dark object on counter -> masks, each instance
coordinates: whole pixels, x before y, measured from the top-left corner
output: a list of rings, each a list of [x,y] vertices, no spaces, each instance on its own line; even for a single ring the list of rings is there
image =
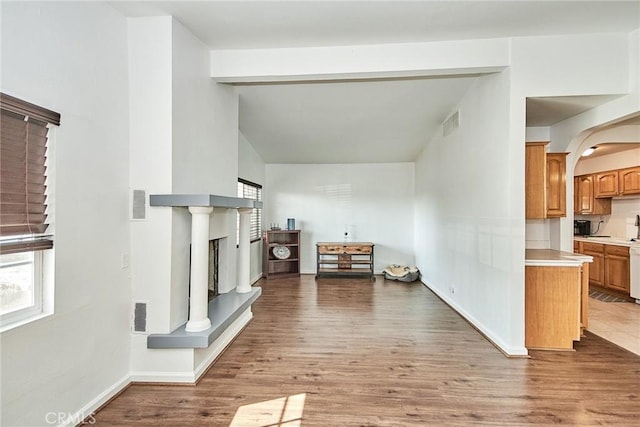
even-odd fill
[[[574,235],[579,236],[589,236],[591,233],[591,221],[587,220],[574,220]]]

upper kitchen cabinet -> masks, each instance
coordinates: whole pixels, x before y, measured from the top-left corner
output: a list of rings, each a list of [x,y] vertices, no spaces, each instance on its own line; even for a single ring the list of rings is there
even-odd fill
[[[595,198],[604,198],[616,196],[618,195],[618,185],[619,177],[618,171],[610,171],[606,172],[599,173],[595,175]]]
[[[574,209],[576,214],[582,214],[605,215],[611,214],[611,198],[596,198],[595,194],[596,175],[583,175],[575,178],[574,196],[577,198],[574,204]]]
[[[566,217],[566,158],[568,153],[547,153],[546,170],[547,168],[547,192],[546,196],[547,202],[547,217]]]
[[[640,194],[640,167],[633,167],[624,169],[601,172],[594,175],[594,193],[596,198],[609,198],[618,196],[622,196]]]
[[[526,199],[526,219],[539,219],[566,216],[566,153],[547,153],[548,142],[531,142],[526,144],[525,177]]]
[[[619,194],[622,195],[640,194],[640,166],[624,169],[618,171],[619,183]]]

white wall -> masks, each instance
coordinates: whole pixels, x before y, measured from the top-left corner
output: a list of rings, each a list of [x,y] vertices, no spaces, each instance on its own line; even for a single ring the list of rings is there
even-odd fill
[[[640,165],[640,148],[628,150],[617,153],[591,158],[589,157],[580,159],[576,165],[573,173],[568,170],[568,175],[576,176],[595,173],[624,168],[633,167]],[[637,142],[640,143],[640,137]]]
[[[266,164],[265,209],[265,224],[278,223],[285,228],[287,218],[296,218],[296,228],[301,229],[301,273],[316,273],[316,260],[315,243],[321,241],[344,241],[343,235],[346,226],[351,231],[353,241],[369,241],[375,243],[375,271],[379,272],[391,263],[415,265],[413,250],[413,218],[414,168],[413,163],[393,163],[389,164]]]
[[[104,3],[57,3],[3,2],[1,18],[2,91],[61,113],[61,123],[55,137],[56,171],[54,194],[55,204],[55,312],[52,316],[2,334],[1,368],[2,376],[2,411],[0,424],[7,426],[47,425],[47,413],[69,415],[100,403],[105,396],[122,386],[128,378],[130,353],[129,336],[131,290],[128,270],[120,268],[121,254],[128,252],[129,227],[128,214],[128,169],[127,32],[125,19]]]
[[[238,160],[238,175],[239,177],[264,186],[265,180],[265,164],[263,160],[260,156],[246,139],[243,134],[239,131]],[[262,241],[256,241],[251,244],[250,255],[250,280],[252,283],[258,280],[262,275]]]
[[[172,161],[171,60],[171,17],[166,17],[128,19],[128,28],[129,102],[131,111],[130,126],[130,188],[145,190],[147,195],[170,193],[172,186]],[[171,242],[171,232],[172,210],[153,208],[147,207],[145,221],[131,222],[131,266],[133,301],[147,303],[147,331],[170,332],[172,325],[171,319],[166,313],[170,313]]]
[[[611,67],[627,70],[627,75],[614,80],[615,72],[602,74],[601,82],[609,82],[612,86],[610,93],[620,93],[620,90],[614,90],[615,85],[623,85],[622,93],[625,94],[614,100],[556,124],[551,127],[551,147],[553,151],[563,151],[571,153],[567,156],[567,170],[571,171],[578,161],[581,153],[592,144],[587,139],[602,126],[610,125],[623,118],[627,118],[640,112],[640,29],[636,29],[619,42],[626,50],[626,55],[611,62],[612,57],[596,68],[607,64]],[[554,228],[554,235],[560,238],[556,248],[567,251],[572,251],[573,245],[573,213],[569,211],[567,217],[558,220],[558,226]],[[570,207],[574,196],[573,181],[567,180],[567,197],[568,205]],[[582,70],[568,75],[567,79],[575,79],[584,84]],[[597,43],[593,47],[601,51],[610,49]],[[603,57],[594,52],[594,61],[603,61]]]
[[[523,167],[513,167],[511,149],[524,156],[524,146],[510,146],[508,129],[504,124],[509,122],[509,76],[507,72],[478,78],[460,104],[461,126],[447,137],[437,134],[430,140],[416,162],[416,231],[415,246],[417,262],[426,284],[459,311],[506,351],[515,354],[525,352],[522,340],[510,341],[510,328],[523,329],[523,319],[512,317],[510,306],[522,304],[522,300],[513,294],[522,286],[523,258],[521,243],[524,234],[523,225],[513,221],[518,217],[510,212],[510,197],[519,197],[523,187]]]
[[[129,40],[130,103],[132,107],[131,144],[131,187],[144,189],[150,194],[183,193],[191,194],[200,193],[236,196],[238,165],[238,97],[233,87],[214,83],[209,77],[208,48],[179,22],[170,17],[128,18]],[[147,333],[169,333],[187,321],[191,231],[191,217],[186,208],[148,207],[147,220],[132,223],[131,239],[134,301],[147,303]],[[188,380],[201,359],[193,349],[148,350],[145,334],[132,334],[131,368],[133,378],[140,381],[157,381]],[[220,254],[225,260],[219,271],[219,291],[225,294],[236,287],[235,210],[215,209],[210,218],[210,239],[224,238]]]

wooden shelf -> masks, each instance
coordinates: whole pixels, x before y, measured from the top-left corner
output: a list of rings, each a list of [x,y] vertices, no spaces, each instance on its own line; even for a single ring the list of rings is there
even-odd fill
[[[264,233],[263,240],[263,276],[267,279],[290,277],[300,276],[300,250],[299,246],[300,242],[300,230],[269,230]],[[284,247],[288,248],[290,252],[290,256],[284,259],[278,258],[274,255],[273,249],[277,247]]]

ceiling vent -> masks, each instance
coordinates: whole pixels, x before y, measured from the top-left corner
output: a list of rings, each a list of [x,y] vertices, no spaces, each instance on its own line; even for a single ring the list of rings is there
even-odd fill
[[[445,137],[449,135],[454,131],[459,128],[460,123],[460,119],[459,110],[456,110],[453,114],[448,117],[443,123],[443,136]]]

